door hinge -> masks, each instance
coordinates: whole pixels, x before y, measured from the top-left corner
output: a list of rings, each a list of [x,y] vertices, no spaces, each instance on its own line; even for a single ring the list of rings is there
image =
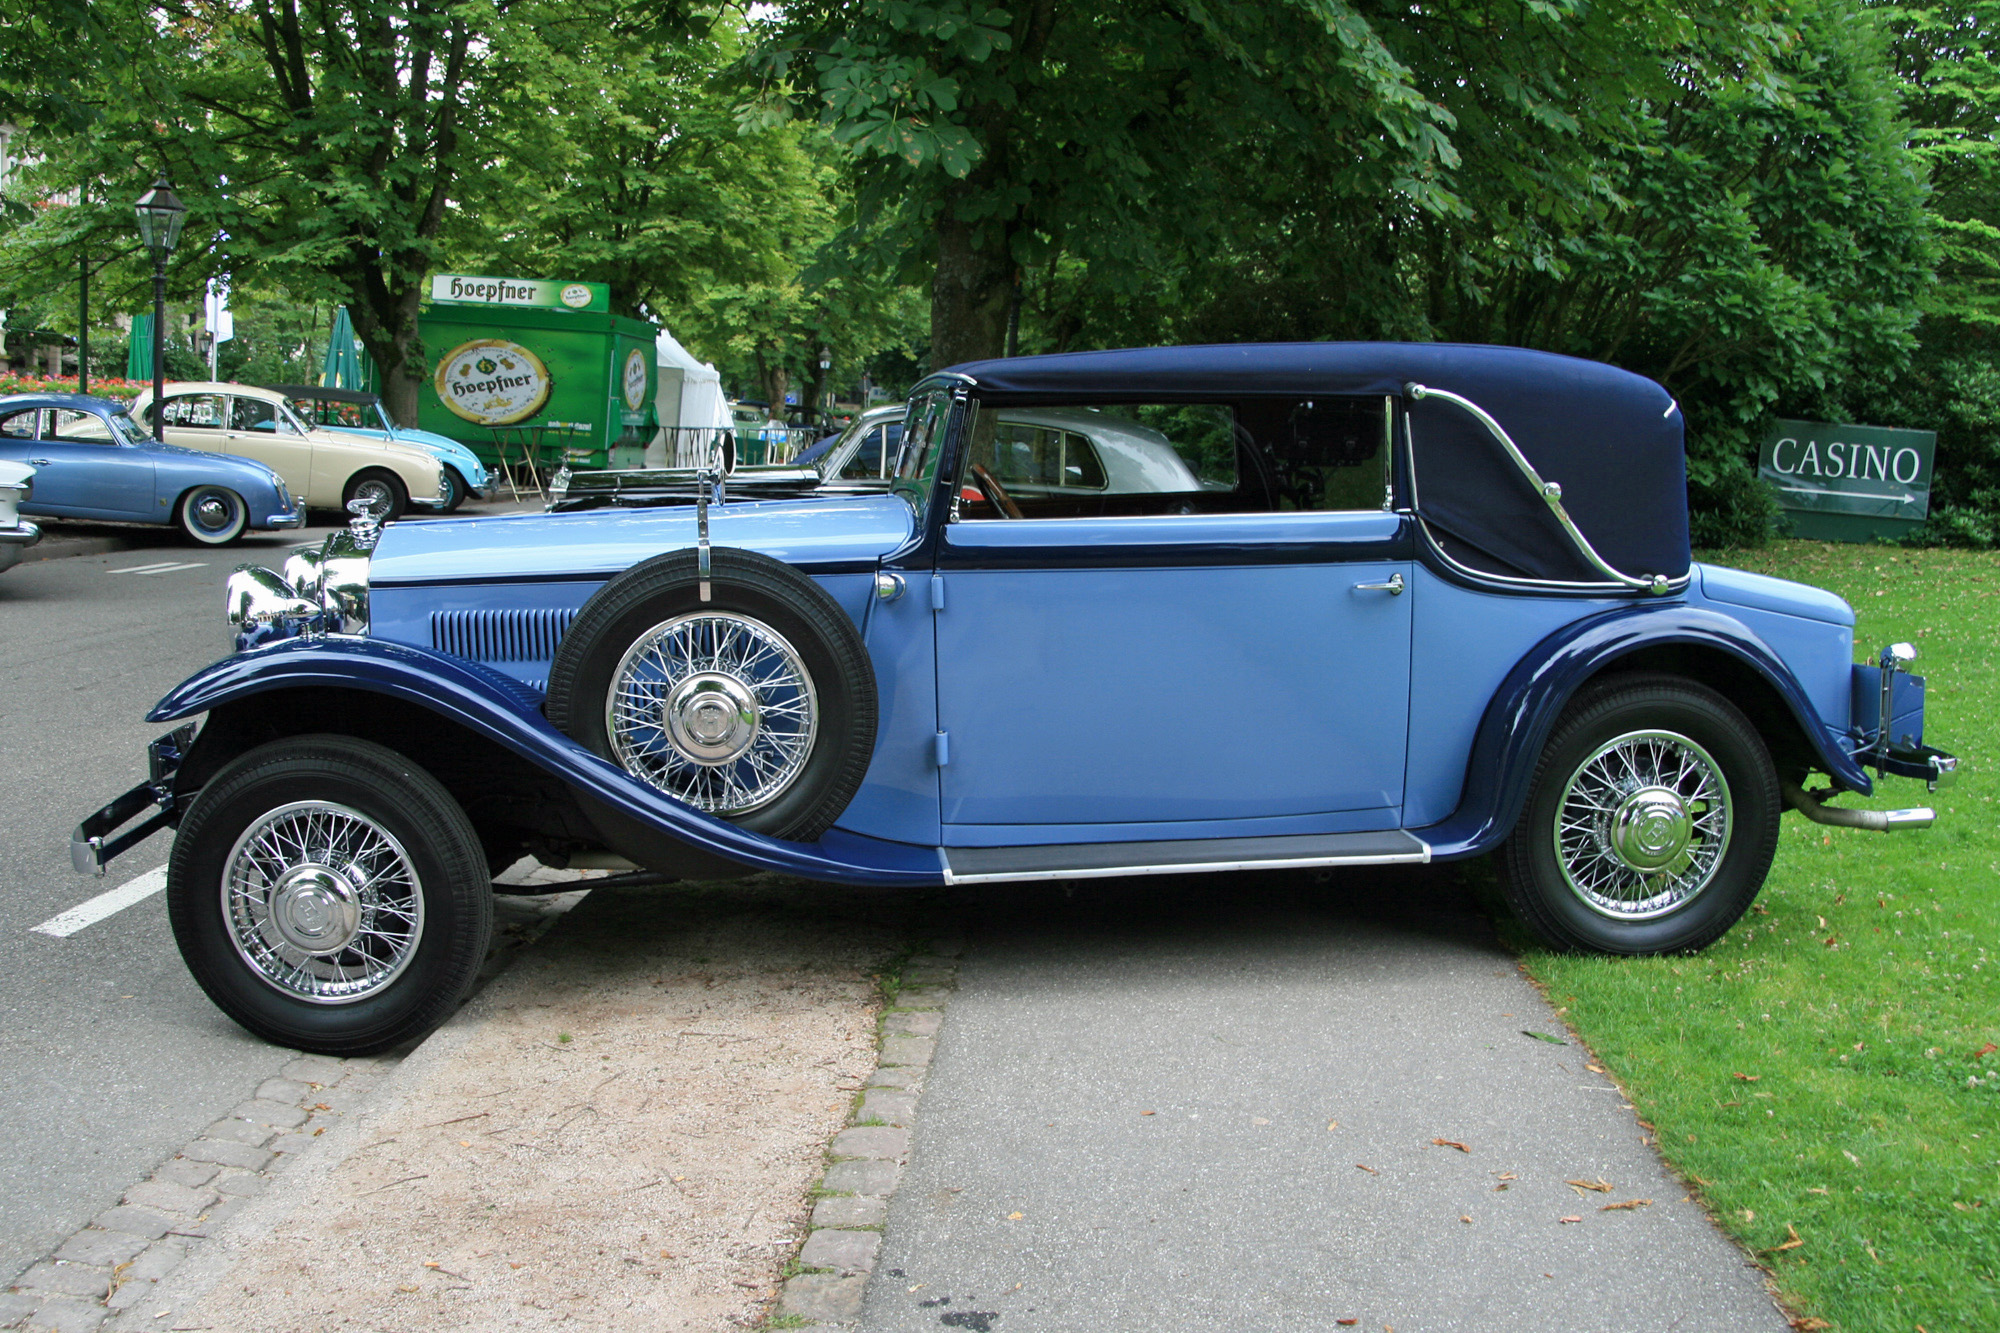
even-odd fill
[[[935,734],[934,743],[936,765],[941,768],[947,766],[949,762],[949,733],[941,731]]]
[[[944,580],[941,575],[934,574],[930,581],[930,590],[931,606],[934,611],[943,611],[945,604]]]

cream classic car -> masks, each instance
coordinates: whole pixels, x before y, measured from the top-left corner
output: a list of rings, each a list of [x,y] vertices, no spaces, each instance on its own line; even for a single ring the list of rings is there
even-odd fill
[[[431,452],[418,447],[312,426],[296,416],[282,393],[240,383],[170,382],[164,392],[164,437],[168,443],[198,450],[249,457],[276,470],[301,505],[326,509],[343,508],[354,499],[367,499],[385,521],[400,517],[410,502],[441,506],[448,496],[441,464]],[[150,388],[133,401],[132,415],[150,427],[153,420]]]

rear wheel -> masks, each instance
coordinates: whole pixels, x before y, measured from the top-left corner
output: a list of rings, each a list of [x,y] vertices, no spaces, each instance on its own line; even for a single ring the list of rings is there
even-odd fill
[[[249,752],[222,769],[198,795],[173,844],[167,887],[170,920],[183,958],[210,999],[241,1026],[274,1043],[327,1054],[352,1055],[379,1051],[425,1034],[452,1013],[476,976],[492,930],[490,883],[478,838],[457,803],[433,777],[385,746],[346,737],[319,734],[277,741]]]
[[[1503,891],[1517,917],[1552,947],[1620,954],[1648,954],[1701,949],[1721,935],[1743,914],[1761,887],[1773,857],[1782,807],[1775,771],[1761,736],[1736,708],[1714,691],[1675,676],[1626,676],[1586,689],[1558,721],[1538,765],[1526,807],[1497,859]]]
[[[367,501],[371,509],[383,523],[394,521],[403,515],[408,505],[408,492],[401,479],[393,473],[371,468],[356,474],[350,479],[343,493],[343,507],[358,498]]]
[[[198,544],[216,546],[233,543],[242,537],[247,527],[248,511],[244,500],[236,492],[220,486],[200,486],[191,490],[182,498],[178,511],[179,526],[187,537]]]

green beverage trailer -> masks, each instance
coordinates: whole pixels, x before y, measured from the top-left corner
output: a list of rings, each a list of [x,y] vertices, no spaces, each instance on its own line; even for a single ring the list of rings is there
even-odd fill
[[[439,274],[432,279],[432,301],[420,314],[419,330],[432,371],[420,393],[419,427],[463,442],[492,467],[504,441],[516,460],[523,445],[537,448],[539,459],[580,469],[639,466],[654,426],[656,328],[649,322],[611,315],[606,285]]]

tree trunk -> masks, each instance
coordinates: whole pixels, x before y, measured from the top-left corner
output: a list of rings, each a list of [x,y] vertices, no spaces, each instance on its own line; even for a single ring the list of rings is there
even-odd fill
[[[1012,293],[1014,269],[1006,229],[988,225],[983,236],[975,237],[975,228],[956,219],[948,203],[936,226],[937,256],[931,303],[931,368],[936,371],[963,362],[998,357],[1004,354],[1008,311]]]
[[[416,428],[419,410],[419,390],[428,373],[417,323],[423,287],[417,282],[390,288],[371,267],[359,280],[351,280],[348,307],[356,335],[374,360],[381,377],[379,397],[390,420],[399,427]]]

